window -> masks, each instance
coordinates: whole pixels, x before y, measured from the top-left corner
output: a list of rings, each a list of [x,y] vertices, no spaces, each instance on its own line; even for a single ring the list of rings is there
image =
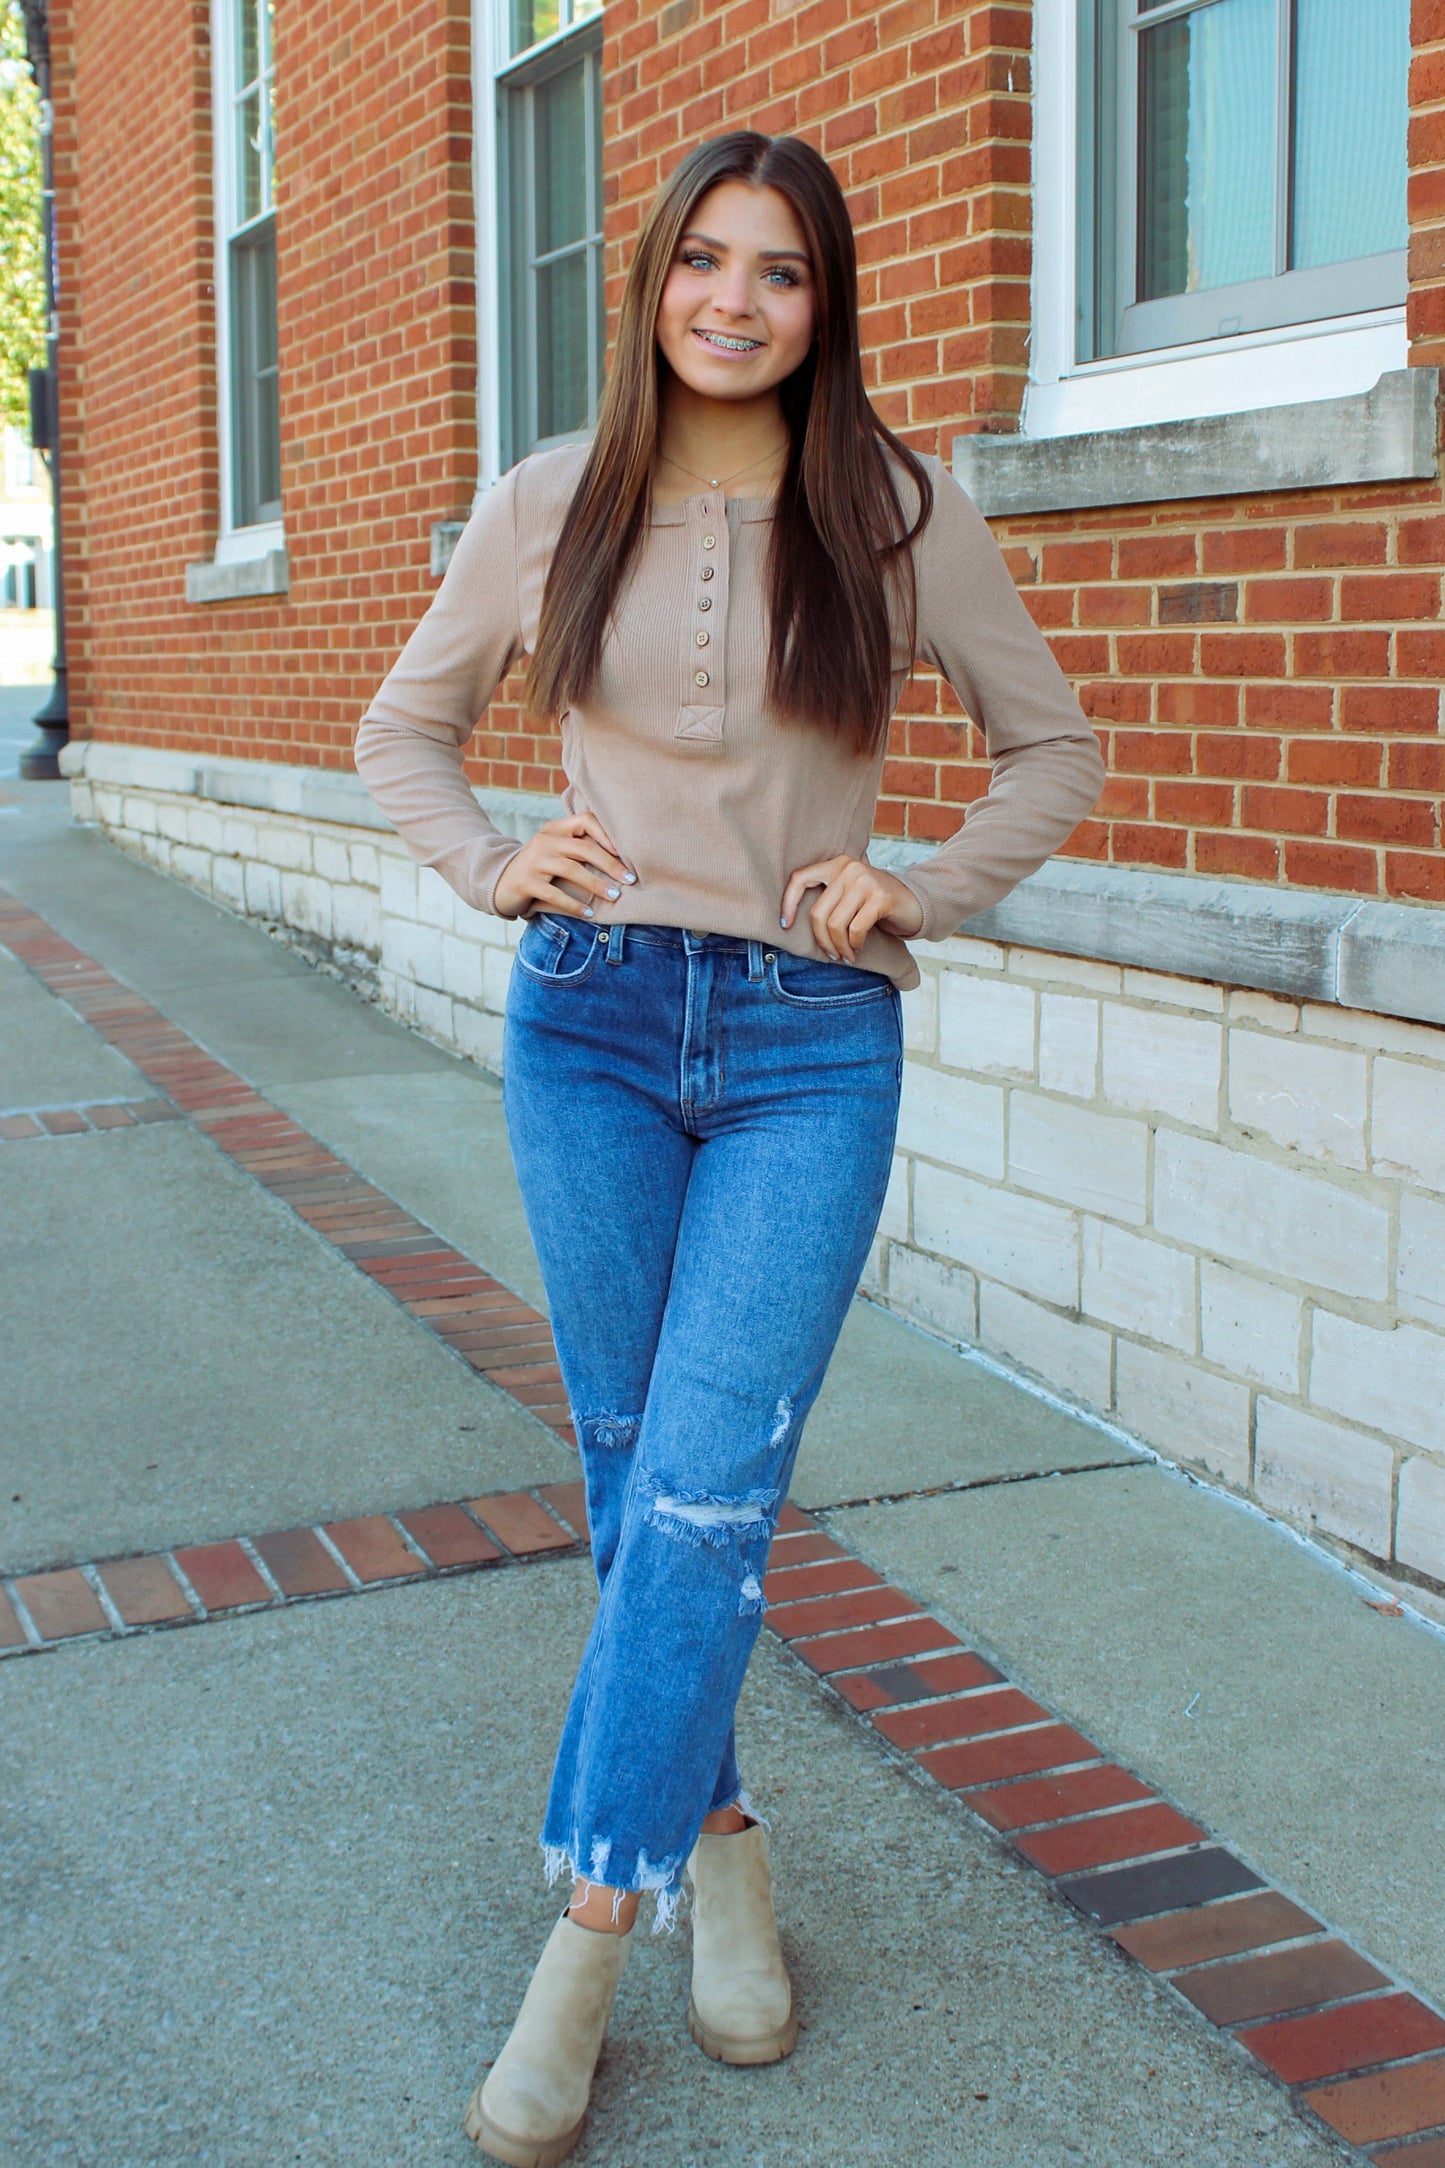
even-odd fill
[[[214,13],[218,336],[224,532],[263,528],[281,519],[279,403],[272,106],[274,0],[215,0]]]
[[[536,447],[584,436],[594,422],[601,385],[604,336],[602,257],[600,0],[499,0],[505,10],[495,67],[497,278],[500,330],[497,381],[499,467],[505,469]]]
[[[1408,0],[1243,0],[1081,0],[1077,361],[1088,362],[1402,305],[1406,288],[1407,77],[1411,53]]]

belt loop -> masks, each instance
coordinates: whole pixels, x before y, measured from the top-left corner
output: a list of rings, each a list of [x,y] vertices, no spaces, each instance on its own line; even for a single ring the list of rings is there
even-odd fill
[[[764,975],[762,942],[755,939],[749,939],[747,944],[748,960],[748,978],[751,983],[761,981]]]
[[[606,961],[610,964],[620,964],[624,961],[625,941],[625,926],[619,923],[609,927],[606,951]]]

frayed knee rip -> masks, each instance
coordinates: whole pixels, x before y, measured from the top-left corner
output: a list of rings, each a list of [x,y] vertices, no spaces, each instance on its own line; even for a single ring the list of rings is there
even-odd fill
[[[641,1426],[641,1415],[626,1415],[607,1412],[593,1415],[576,1415],[574,1419],[580,1445],[624,1452],[632,1450],[636,1445]]]
[[[739,1580],[739,1614],[761,1613],[765,1609],[762,1576],[772,1536],[777,1493],[774,1489],[749,1492],[737,1497],[658,1491],[654,1493],[646,1514],[648,1524],[676,1540],[719,1553],[734,1564]]]

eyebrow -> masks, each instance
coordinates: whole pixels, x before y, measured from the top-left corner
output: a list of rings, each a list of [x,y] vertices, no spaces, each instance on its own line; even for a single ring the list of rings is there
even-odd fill
[[[765,250],[758,253],[766,260],[788,259],[807,264],[808,258],[805,252],[789,250]],[[683,235],[682,242],[699,241],[720,252],[725,253],[728,244],[699,232],[688,232]]]

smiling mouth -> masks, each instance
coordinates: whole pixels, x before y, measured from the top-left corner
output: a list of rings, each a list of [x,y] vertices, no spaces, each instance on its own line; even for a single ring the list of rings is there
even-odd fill
[[[694,327],[694,335],[714,350],[734,354],[747,354],[761,349],[763,341],[718,332],[701,330]]]

